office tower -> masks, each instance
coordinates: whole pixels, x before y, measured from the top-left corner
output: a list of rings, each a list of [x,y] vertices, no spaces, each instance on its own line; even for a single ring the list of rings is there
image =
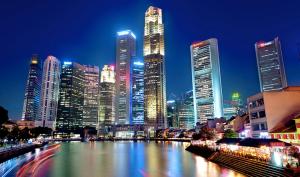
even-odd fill
[[[287,83],[284,66],[282,53],[281,49],[281,45],[278,37],[273,40],[274,41],[267,42],[263,42],[263,41],[255,43],[256,56],[257,60],[257,65],[260,84],[261,92],[265,91],[280,90],[286,87],[287,87]]]
[[[111,125],[115,123],[115,75],[114,66],[112,66],[104,65],[104,66],[101,72],[100,89],[100,95],[99,100],[100,98],[99,113],[99,123],[102,125]]]
[[[98,123],[98,121],[99,115],[98,117],[99,109],[99,80],[100,82],[99,73],[99,67],[95,66],[90,66],[84,65],[84,94],[83,115],[83,127],[87,126],[96,128]]]
[[[117,33],[116,60],[116,113],[117,123],[120,124],[129,124],[131,116],[131,79],[131,65],[132,59],[136,54],[136,38],[134,34],[129,30],[125,30],[127,31],[122,31]]]
[[[40,101],[40,95],[41,85],[42,73],[41,64],[39,59],[37,55],[33,55],[30,62],[29,72],[27,80],[25,94],[23,108],[22,116],[22,120],[25,120],[34,121],[38,119],[38,112]]]
[[[67,133],[73,132],[77,133],[76,132],[83,127],[83,115],[84,93],[84,66],[74,62],[64,62],[62,66],[59,99],[58,111],[57,120],[57,131]]]
[[[52,56],[48,56],[44,62],[43,69],[42,88],[41,92],[41,96],[40,113],[38,121],[35,122],[35,126],[46,127],[50,128],[55,129],[55,123],[57,115],[58,100],[59,94],[60,72],[61,68],[60,67],[60,62],[56,57]]]
[[[165,74],[164,41],[164,26],[162,22],[162,10],[156,7],[150,6],[147,10],[145,14],[144,39],[144,62],[145,66],[144,73],[144,115],[145,123],[148,127],[148,129],[153,129],[164,128],[167,126],[166,113],[166,83]]]
[[[167,125],[168,129],[170,127],[178,127],[178,103],[181,101],[175,100],[168,100],[167,103]]]
[[[195,122],[204,123],[209,119],[219,118],[223,116],[223,103],[221,81],[219,59],[218,44],[217,39],[210,39],[200,42],[196,42],[191,45],[191,60],[192,74],[193,88],[194,106],[194,110]]]
[[[179,104],[178,109],[178,114],[179,128],[184,129],[191,129],[195,127],[194,116],[193,96],[193,90],[186,92],[183,96]]]
[[[144,63],[139,61],[134,61],[132,67],[132,118],[130,123],[133,124],[144,124]]]

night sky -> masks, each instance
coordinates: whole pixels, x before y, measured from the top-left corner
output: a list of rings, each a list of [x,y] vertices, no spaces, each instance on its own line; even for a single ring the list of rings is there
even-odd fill
[[[167,85],[167,96],[169,97],[174,94],[178,96],[192,88],[189,45],[194,41],[206,40],[213,37],[218,38],[220,57],[223,92],[224,100],[229,99],[232,92],[237,91],[241,93],[243,99],[259,91],[259,85],[254,46],[254,42],[262,40],[268,41],[278,36],[281,41],[287,77],[289,85],[300,85],[300,58],[299,54],[300,44],[300,2],[290,0],[253,0],[249,1],[233,0],[211,0],[207,1],[193,0],[162,0],[158,1],[140,0],[107,0],[103,1],[95,0],[84,0],[80,1],[72,0],[50,0],[46,1],[34,0],[1,0],[0,5],[0,82],[0,105],[4,106],[9,112],[10,118],[17,119],[21,117],[25,86],[28,73],[28,66],[31,55],[36,53],[44,60],[46,56],[51,54],[62,60],[70,59],[79,63],[97,65],[102,68],[104,64],[113,64],[115,60],[115,53],[116,31],[131,29],[137,36],[138,57],[142,57],[144,17],[145,10],[151,5],[162,8],[165,27],[165,42]]]

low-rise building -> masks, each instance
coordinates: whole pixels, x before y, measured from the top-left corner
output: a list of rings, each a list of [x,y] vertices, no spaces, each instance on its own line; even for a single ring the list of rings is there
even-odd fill
[[[283,119],[282,124],[278,125],[279,126],[270,132],[271,138],[275,138],[285,142],[290,143],[296,145],[300,145],[300,112],[292,114],[291,115]]]
[[[251,96],[247,99],[248,109],[250,121],[251,129],[251,133],[253,138],[269,138],[271,137],[269,133],[274,131],[281,127],[284,128],[285,124],[282,124],[289,115],[296,112],[300,112],[300,86],[295,86],[293,87],[287,87],[282,90],[276,91],[261,92],[255,95]]]

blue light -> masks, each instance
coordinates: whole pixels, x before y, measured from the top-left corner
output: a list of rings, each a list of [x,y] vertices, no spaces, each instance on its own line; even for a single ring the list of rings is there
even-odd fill
[[[64,65],[71,65],[73,63],[71,62],[64,62]]]
[[[142,62],[136,61],[138,62],[134,62],[134,66],[135,65],[143,66],[145,64]]]
[[[129,30],[125,30],[123,31],[118,32],[116,33],[120,36],[126,35],[130,35],[129,34],[136,39],[136,36],[133,34],[135,33],[133,33]]]

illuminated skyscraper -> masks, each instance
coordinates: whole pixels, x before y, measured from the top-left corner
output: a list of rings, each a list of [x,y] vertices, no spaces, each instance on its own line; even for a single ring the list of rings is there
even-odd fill
[[[184,129],[191,129],[195,127],[194,116],[193,98],[193,92],[192,90],[185,93],[180,101],[180,102],[178,106],[178,112],[179,128]]]
[[[139,61],[134,61],[132,67],[132,118],[130,123],[133,124],[144,124],[144,63]]]
[[[83,127],[83,116],[84,94],[84,66],[77,63],[71,62],[65,62],[62,66],[60,87],[59,100],[57,119],[56,125],[59,132],[77,132],[77,130]]]
[[[50,128],[55,129],[55,123],[57,115],[58,100],[59,94],[60,72],[60,61],[56,58],[53,56],[48,56],[44,62],[43,69],[43,74],[41,96],[40,113],[38,121],[35,122],[35,126],[47,127]]]
[[[41,86],[42,72],[40,60],[39,60],[37,55],[33,55],[30,62],[29,72],[27,80],[25,94],[23,108],[22,116],[22,120],[28,120],[33,121],[38,119],[38,115],[40,100],[40,94]]]
[[[278,37],[273,40],[274,41],[266,42],[259,42],[255,43],[256,56],[257,60],[257,64],[259,77],[261,92],[266,91],[280,90],[287,86],[286,74],[285,73],[284,65],[281,48],[281,45]]]
[[[104,66],[101,72],[100,89],[100,100],[99,119],[99,123],[103,125],[111,125],[115,123],[115,75],[114,66],[112,66],[104,65]]]
[[[194,110],[195,122],[205,123],[209,119],[219,118],[223,116],[223,103],[221,81],[219,59],[218,44],[217,39],[208,39],[208,40],[200,42],[193,43],[191,46],[191,60],[192,74],[193,88],[194,106]]]
[[[165,74],[164,41],[164,26],[162,22],[162,10],[156,7],[150,6],[147,10],[145,14],[144,39],[144,62],[145,66],[144,75],[144,112],[145,124],[150,128],[158,129],[159,128],[164,128],[167,126],[166,113],[166,83]]]
[[[131,65],[132,59],[136,54],[136,38],[134,34],[129,30],[125,30],[127,31],[123,31],[116,33],[118,34],[117,38],[116,57],[116,113],[117,123],[120,124],[128,124],[130,123],[131,113],[131,99],[132,95],[131,90]]]
[[[98,123],[99,103],[99,80],[100,82],[99,75],[99,67],[95,66],[92,66],[84,65],[84,94],[83,115],[83,126],[95,127],[96,128]]]

